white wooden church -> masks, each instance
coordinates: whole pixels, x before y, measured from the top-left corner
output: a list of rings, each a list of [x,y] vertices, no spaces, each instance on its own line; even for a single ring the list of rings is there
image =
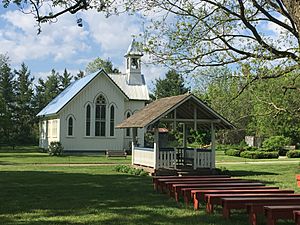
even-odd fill
[[[97,72],[86,76],[72,83],[43,109],[37,115],[40,119],[40,133],[39,146],[46,149],[52,141],[58,141],[62,143],[65,151],[74,151],[87,152],[111,150],[118,150],[129,149],[132,138],[132,131],[130,128],[126,129],[115,129],[116,125],[120,123],[140,109],[144,107],[149,98],[149,94],[144,77],[141,73],[141,57],[144,55],[139,51],[137,42],[134,39],[131,43],[125,56],[126,74],[107,74],[103,69]],[[144,129],[138,129],[137,139],[139,143],[144,143]]]

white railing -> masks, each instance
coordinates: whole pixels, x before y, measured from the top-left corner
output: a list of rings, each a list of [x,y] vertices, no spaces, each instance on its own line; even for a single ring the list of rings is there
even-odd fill
[[[132,165],[139,165],[149,167],[151,167],[155,169],[162,168],[172,169],[176,169],[176,151],[173,149],[162,149],[159,151],[156,150],[156,145],[152,148],[137,147],[132,144]],[[202,168],[213,168],[214,163],[213,162],[214,158],[210,149],[190,149],[185,151],[185,157],[190,159],[193,167],[193,169]]]
[[[159,153],[158,168],[171,168],[176,169],[176,151],[173,149],[163,149],[165,150],[160,149]]]
[[[193,167],[194,169],[201,168],[212,168],[212,160],[215,160],[213,159],[212,158],[212,151],[209,149],[194,149],[194,155],[193,160],[194,158]]]
[[[135,165],[140,165],[144,166],[151,167],[155,168],[155,162],[154,157],[155,159],[154,150],[153,148],[144,148],[140,147],[132,146],[132,164]]]

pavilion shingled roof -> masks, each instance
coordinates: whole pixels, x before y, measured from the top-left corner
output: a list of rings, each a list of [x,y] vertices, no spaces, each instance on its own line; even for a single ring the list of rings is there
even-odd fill
[[[181,106],[182,110],[181,111],[188,113],[188,107],[185,105],[189,99],[195,104],[196,104],[197,108],[201,109],[202,113],[205,113],[205,118],[213,120],[220,119],[220,123],[217,128],[224,129],[231,129],[235,127],[230,122],[210,108],[202,101],[192,94],[185,94],[181,95],[175,96],[159,99],[149,104],[140,110],[135,113],[130,117],[124,120],[123,122],[116,126],[116,128],[143,128],[149,125],[154,123],[165,116],[173,110]]]

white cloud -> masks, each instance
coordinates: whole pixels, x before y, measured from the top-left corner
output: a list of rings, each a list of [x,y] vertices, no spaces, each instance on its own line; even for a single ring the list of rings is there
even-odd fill
[[[119,57],[124,55],[127,48],[132,38],[132,35],[137,35],[141,33],[141,24],[139,22],[137,17],[123,14],[119,16],[112,16],[107,18],[102,14],[96,11],[91,10],[83,14],[83,18],[86,23],[88,23],[90,34],[94,41],[101,46],[101,57],[105,58],[117,56]]]
[[[37,36],[37,29],[34,17],[30,15],[26,15],[16,9],[15,11],[9,11],[2,15],[0,19],[4,25],[0,30],[0,39],[1,53],[5,53],[7,52],[13,64],[18,64],[26,60],[30,60],[45,59],[49,58],[57,60],[67,60],[79,52],[89,49],[89,46],[84,41],[87,37],[88,33],[77,26],[74,16],[70,15],[65,15],[60,18],[59,23],[51,24],[42,24],[42,33]]]

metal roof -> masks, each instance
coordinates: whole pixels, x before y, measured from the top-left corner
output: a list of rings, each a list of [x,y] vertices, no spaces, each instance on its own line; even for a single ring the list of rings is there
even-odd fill
[[[143,82],[143,84],[141,85],[129,85],[127,81],[127,75],[125,74],[109,74],[109,77],[114,81],[117,86],[119,86],[122,91],[127,95],[130,100],[142,100],[146,101],[150,100],[149,95],[148,89],[143,76],[142,74]]]
[[[135,41],[135,40],[134,38],[128,48],[127,53],[126,51],[125,57],[128,56],[132,55],[133,56],[143,56],[143,54],[140,48],[140,43]]]
[[[190,119],[194,119],[195,113],[194,109],[196,109],[196,115],[197,119],[202,121],[201,123],[205,124],[206,123],[209,128],[211,123],[214,123],[217,129],[232,129],[236,127],[227,120],[208,106],[198,98],[192,94],[183,94],[185,95],[174,96],[160,99],[155,101],[151,103],[128,118],[115,127],[120,128],[143,128],[155,123],[161,120],[172,118],[171,114],[172,114],[176,108],[176,114],[177,116],[176,121],[180,122],[182,121],[186,121]]]
[[[104,70],[100,70],[96,72],[88,75],[80,79],[73,82],[63,91],[57,96],[45,107],[36,115],[39,116],[49,116],[57,114],[65,105],[69,102],[84,88],[98,75],[106,75],[116,86],[124,95],[124,96],[130,100],[145,100],[143,101],[149,100],[149,96],[148,89],[146,84],[140,85],[131,85],[127,84],[126,75],[118,74],[107,75]]]

